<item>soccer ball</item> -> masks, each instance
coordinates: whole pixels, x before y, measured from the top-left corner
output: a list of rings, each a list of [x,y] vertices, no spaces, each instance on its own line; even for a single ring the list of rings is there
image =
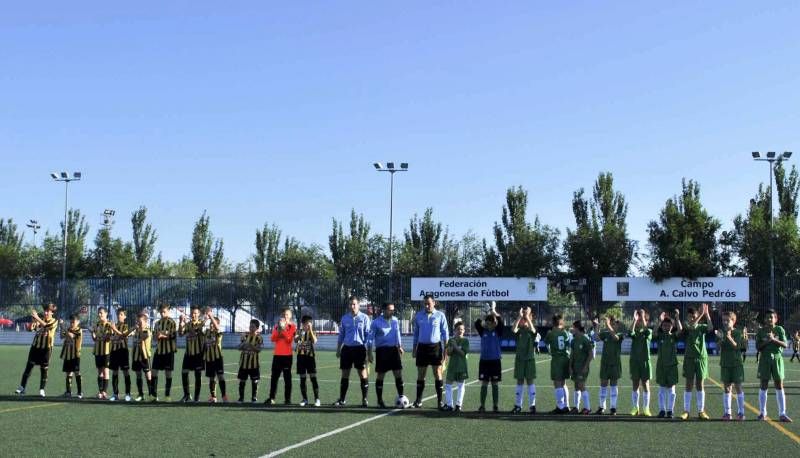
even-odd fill
[[[406,396],[402,395],[403,396],[399,396],[396,400],[396,407],[400,409],[405,409],[409,407],[410,403],[409,399]]]

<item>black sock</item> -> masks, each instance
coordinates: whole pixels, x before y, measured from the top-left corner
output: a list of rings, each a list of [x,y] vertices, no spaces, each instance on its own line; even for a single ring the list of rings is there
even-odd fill
[[[98,391],[101,392],[103,391],[102,386],[102,376],[99,376],[98,374],[97,381]]]
[[[422,396],[424,391],[425,385],[425,381],[423,380],[417,380],[417,385],[416,402],[421,404],[422,400]]]
[[[139,397],[143,397],[143,381],[141,375],[142,374],[137,374],[136,380],[136,384],[138,392]]]
[[[182,386],[185,398],[189,396],[189,377],[188,372],[182,372],[181,378],[182,382]]]
[[[239,400],[242,401],[244,400],[246,381],[244,380],[240,380],[239,383]]]
[[[216,397],[216,381],[214,378],[210,378],[209,381],[209,388],[210,396],[212,397]]]
[[[437,399],[438,404],[441,405],[442,404],[443,386],[443,381],[441,380],[435,380],[435,387]]]
[[[33,363],[29,361],[26,365],[25,369],[23,373],[20,385],[21,385],[24,389],[26,385],[31,372],[34,366],[34,364]]]
[[[368,378],[362,378],[361,380],[360,378],[361,387],[362,399],[367,399],[369,384]]]
[[[301,376],[300,379],[300,391],[302,399],[302,400],[306,401],[308,400],[307,393],[307,381],[305,376]]]
[[[194,398],[195,400],[199,399],[201,388],[201,371],[195,371],[195,378],[194,376],[195,381]]]
[[[221,394],[223,398],[227,396],[226,389],[226,383],[224,379],[219,379],[218,383],[220,388]]]
[[[119,388],[118,390],[119,384],[119,378],[118,373],[114,373],[113,375],[112,373],[112,385],[113,393],[116,397],[119,393]]]
[[[152,386],[152,392],[153,391],[157,392],[158,381],[158,377],[154,375],[153,375],[149,381],[148,382],[148,390],[150,390],[151,389],[150,387]]]
[[[284,399],[287,404],[291,402],[292,381],[291,374],[291,368],[283,368],[284,388]]]
[[[126,395],[130,395],[131,389],[131,378],[129,373],[125,373],[124,376],[125,389],[125,393]]]
[[[340,395],[339,400],[343,402],[345,401],[346,396],[349,386],[349,379],[345,378],[342,378],[340,382]]]
[[[40,390],[44,389],[46,385],[48,373],[48,368],[46,367],[40,366]]]
[[[71,393],[72,382],[72,378],[70,375],[66,375],[66,391],[67,393]]]
[[[316,376],[311,376],[312,390],[313,388],[314,396],[315,400],[320,398],[319,397],[319,387],[318,382]]]
[[[170,394],[172,383],[172,378],[171,376],[167,376],[165,380],[165,396],[169,398]]]
[[[257,399],[258,391],[259,380],[257,379],[251,381],[252,398],[253,400]]]
[[[383,385],[384,383],[382,379],[377,379],[375,383],[375,385],[376,397],[379,404],[383,404]]]
[[[82,394],[82,377],[80,374],[76,374],[75,377],[76,382],[77,390],[79,394]]]
[[[395,379],[395,384],[398,396],[403,396],[404,392],[404,385],[402,377]]]

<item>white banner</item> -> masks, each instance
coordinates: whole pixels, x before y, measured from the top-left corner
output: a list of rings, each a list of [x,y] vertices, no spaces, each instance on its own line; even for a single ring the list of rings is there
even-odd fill
[[[421,301],[426,294],[431,294],[439,301],[547,301],[547,278],[487,277],[483,278],[457,277],[412,277],[411,282],[411,299]]]
[[[665,279],[659,283],[650,278],[628,277],[603,277],[602,282],[602,300],[611,302],[626,301],[690,302],[749,302],[749,277],[704,277],[693,279],[675,277]]]

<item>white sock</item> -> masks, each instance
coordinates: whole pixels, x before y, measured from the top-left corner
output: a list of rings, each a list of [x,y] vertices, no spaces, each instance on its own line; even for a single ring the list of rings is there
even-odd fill
[[[562,388],[563,391],[564,405],[567,409],[568,408],[570,407],[569,398],[569,391],[567,386],[566,385]]]
[[[522,403],[523,395],[523,386],[522,384],[518,384],[516,385],[515,398],[515,407],[521,407]]]
[[[618,387],[617,385],[613,385],[611,386],[610,395],[610,406],[613,410],[617,408],[618,394]]]
[[[658,404],[659,412],[664,411],[666,411],[666,406],[665,408],[666,400],[666,395],[665,388],[660,386],[659,385],[658,398]]]
[[[684,410],[685,412],[689,412],[691,411],[692,391],[685,391],[684,394]]]
[[[634,390],[636,391],[632,391],[631,397],[632,407],[636,409],[638,409],[639,405],[639,394],[638,390]]]
[[[767,394],[767,390],[766,390],[761,389],[759,393],[759,400],[760,414],[766,417],[767,415],[767,401],[768,397]]]
[[[726,392],[728,393],[723,393],[723,411],[724,415],[730,415],[731,413],[732,396],[730,392]]]
[[[565,408],[564,407],[563,388],[555,388],[555,396],[556,404],[557,408],[561,409]]]
[[[644,391],[642,396],[643,398],[643,408],[648,409],[649,409],[650,401],[650,392],[648,391]]]
[[[536,404],[536,388],[535,384],[531,384],[527,386],[529,387],[528,388],[529,406],[535,406]]]
[[[445,387],[445,401],[447,406],[453,407],[453,388],[452,384],[446,384]]]
[[[697,392],[697,397],[696,402],[698,413],[703,412],[704,412],[705,402],[705,392],[702,390]]]
[[[668,411],[674,411],[674,409],[676,401],[676,391],[675,386],[671,386],[669,389],[669,398],[668,407],[669,405]]]
[[[778,412],[779,416],[785,416],[786,414],[785,404],[786,404],[785,394],[784,390],[776,390],[776,395],[778,408]]]
[[[458,383],[458,400],[457,405],[459,406],[463,406],[463,404],[465,393],[465,389],[466,385],[465,381],[462,381]]]
[[[737,394],[736,398],[737,400],[737,411],[739,415],[744,415],[745,411],[745,407],[744,394],[742,391],[741,393]]]
[[[583,392],[576,390],[573,395],[574,399],[574,404],[575,408],[580,408],[581,394]]]
[[[601,386],[600,388],[599,401],[600,408],[605,409],[608,390],[608,387],[605,387]]]
[[[584,408],[590,411],[591,409],[590,398],[590,394],[588,390],[586,390],[582,392],[582,394],[583,404]]]

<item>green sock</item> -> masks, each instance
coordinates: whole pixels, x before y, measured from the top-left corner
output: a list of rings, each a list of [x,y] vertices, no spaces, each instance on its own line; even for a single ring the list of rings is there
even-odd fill
[[[493,406],[496,407],[498,406],[499,396],[499,386],[496,384],[492,384],[492,394]]]
[[[487,397],[488,391],[488,386],[484,384],[481,385],[480,394],[480,403],[481,407],[485,407],[485,402]]]

